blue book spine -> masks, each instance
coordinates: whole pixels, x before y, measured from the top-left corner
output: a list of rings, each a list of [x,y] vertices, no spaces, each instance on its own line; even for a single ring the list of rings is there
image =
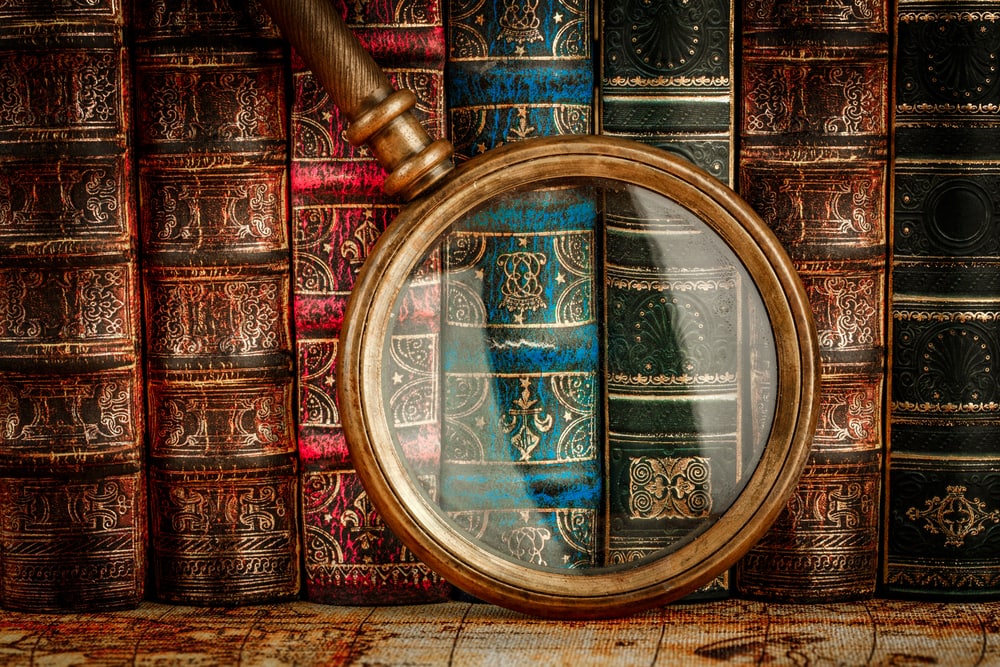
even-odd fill
[[[444,388],[444,434],[441,485],[441,505],[466,530],[499,552],[542,566],[571,567],[597,564],[596,522],[602,498],[601,446],[598,440],[599,336],[594,295],[594,202],[574,190],[554,189],[510,197],[496,206],[474,214],[447,237],[444,262],[445,311],[442,332]]]

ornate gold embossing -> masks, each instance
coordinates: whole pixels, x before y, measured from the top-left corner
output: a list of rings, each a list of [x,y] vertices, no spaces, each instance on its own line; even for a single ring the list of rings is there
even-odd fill
[[[554,420],[552,415],[544,412],[537,398],[532,398],[531,381],[527,378],[523,378],[519,381],[522,389],[520,396],[515,400],[507,415],[501,419],[501,426],[506,434],[514,433],[509,440],[519,454],[519,460],[524,461],[530,460],[531,454],[540,442],[540,434],[549,432],[553,428]]]
[[[541,566],[548,566],[543,556],[545,546],[552,536],[551,532],[546,528],[532,525],[525,525],[516,527],[505,533],[502,537],[512,556],[523,561]]]
[[[652,457],[643,456],[630,458],[629,473],[629,509],[631,519],[694,519],[707,517],[712,509],[711,486],[711,471],[709,461],[706,457]]]
[[[537,13],[539,0],[502,0],[503,6],[503,12],[499,19],[500,32],[497,38],[521,45],[545,40],[539,29],[541,22]]]
[[[915,507],[910,507],[905,514],[913,521],[924,519],[924,530],[936,535],[941,533],[945,538],[945,546],[962,547],[967,537],[980,534],[988,522],[1000,523],[1000,510],[986,511],[984,502],[978,498],[968,499],[965,494],[968,487],[955,485],[946,487],[947,495],[943,498],[937,496],[925,501],[925,507],[922,511]]]
[[[386,529],[382,520],[368,498],[367,493],[362,491],[354,497],[351,506],[342,510],[338,520],[348,531],[350,541],[355,543],[366,552],[372,553],[377,543],[383,539],[383,535]]]
[[[374,223],[372,209],[365,209],[363,213],[363,220],[354,230],[351,238],[347,240],[341,245],[340,252],[342,258],[350,264],[352,273],[357,274],[382,231]]]
[[[546,308],[546,303],[543,297],[544,286],[538,277],[547,260],[545,254],[534,252],[518,252],[501,254],[497,259],[497,264],[503,269],[504,281],[500,287],[503,296],[500,306],[515,313],[515,321],[519,321],[524,311],[532,311]]]

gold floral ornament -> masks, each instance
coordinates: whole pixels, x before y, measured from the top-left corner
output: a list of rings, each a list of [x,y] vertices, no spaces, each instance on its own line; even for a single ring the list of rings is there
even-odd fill
[[[514,252],[501,255],[497,262],[504,272],[504,281],[501,287],[503,297],[500,306],[515,313],[515,321],[521,323],[524,311],[538,310],[545,308],[545,301],[543,297],[544,287],[538,276],[547,260],[545,254],[533,252]]]
[[[522,388],[521,396],[513,402],[514,406],[509,410],[508,415],[502,419],[501,425],[506,433],[516,432],[511,439],[511,444],[518,450],[520,461],[528,461],[533,451],[541,441],[540,434],[550,431],[554,423],[553,416],[543,412],[537,399],[531,398],[530,379],[522,378],[519,383]],[[533,425],[537,431],[532,430]]]
[[[947,494],[943,499],[937,496],[925,501],[926,509],[922,510],[912,507],[907,510],[907,517],[912,520],[925,519],[924,529],[933,534],[943,534],[945,538],[945,546],[963,547],[966,537],[980,534],[988,522],[1000,523],[1000,510],[985,511],[985,503],[978,498],[969,499],[965,497],[966,486],[947,486]]]

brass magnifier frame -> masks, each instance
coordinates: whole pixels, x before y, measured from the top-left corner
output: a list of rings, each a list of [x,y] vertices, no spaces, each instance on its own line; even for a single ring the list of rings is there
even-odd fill
[[[683,597],[731,567],[763,534],[784,506],[805,464],[817,416],[819,389],[818,345],[809,302],[793,266],[776,238],[744,201],[712,177],[665,152],[629,141],[593,136],[534,139],[504,146],[453,168],[448,142],[432,142],[408,113],[413,94],[395,92],[326,0],[265,0],[266,7],[352,123],[348,139],[368,143],[390,174],[388,189],[411,201],[383,234],[362,269],[348,307],[341,339],[338,384],[341,415],[354,463],[368,493],[385,522],[416,556],[462,589],[485,600],[531,614],[561,618],[597,618],[634,612]],[[535,567],[491,549],[457,526],[417,479],[394,435],[385,404],[386,345],[401,292],[429,254],[437,249],[456,223],[496,198],[525,191],[539,184],[549,187],[572,182],[605,183],[614,180],[661,199],[710,230],[754,285],[767,319],[773,351],[774,412],[759,457],[738,493],[698,534],[667,553],[626,566],[567,571]],[[737,346],[755,345],[754,340],[738,340]]]

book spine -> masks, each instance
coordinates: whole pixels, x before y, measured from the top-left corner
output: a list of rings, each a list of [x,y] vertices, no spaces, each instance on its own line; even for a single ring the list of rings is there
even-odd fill
[[[441,504],[469,532],[504,553],[539,564],[562,567],[600,564],[597,531],[602,490],[600,444],[595,440],[600,418],[596,303],[594,299],[595,203],[570,190],[547,189],[510,198],[469,218],[445,240],[442,345],[444,420]],[[592,5],[588,2],[569,0],[448,1],[446,83],[453,144],[460,160],[526,137],[591,132],[593,125]],[[488,351],[481,345],[482,330],[490,341]],[[496,475],[501,465],[510,470],[510,475]],[[561,353],[544,353],[557,343]],[[528,483],[506,485],[524,476]]]
[[[504,144],[533,136],[590,133],[594,128],[593,109],[592,4],[586,0],[448,0],[446,25],[447,55],[445,70],[449,120],[457,159],[468,158]]]
[[[460,230],[451,231],[446,239],[443,262],[445,311],[442,326],[442,366],[444,390],[444,428],[440,504],[472,536],[503,553],[542,566],[574,568],[602,564],[597,537],[603,485],[601,481],[603,458],[598,434],[600,389],[597,310],[594,298],[594,202],[574,190],[552,189],[511,196],[463,220]]]
[[[712,246],[711,233],[687,220],[647,219],[626,194],[620,198],[611,194],[605,207],[603,291],[604,304],[606,449],[608,497],[606,535],[608,565],[618,566],[670,550],[731,500],[726,496],[744,485],[759,454],[760,438],[747,411],[739,409],[751,401],[752,365],[748,356],[735,353],[732,341],[755,339],[747,306],[753,297],[742,274]],[[729,578],[722,575],[689,596],[690,600],[727,596]]]
[[[734,110],[734,6],[732,0],[716,0],[682,5],[625,0],[602,3],[600,28],[599,133],[647,143],[685,158],[726,184],[733,187],[736,133]],[[629,386],[627,369],[609,369],[609,448],[615,462],[627,450],[636,452],[643,448],[639,441],[655,441],[654,431],[644,434],[634,430],[644,419],[630,422],[613,416],[619,408],[626,409]],[[613,291],[626,273],[682,268],[634,265],[616,249],[613,240],[624,241],[624,231],[638,224],[647,229],[640,221],[617,221],[610,211],[625,209],[607,206],[606,252],[609,261],[623,262],[617,269],[609,265],[605,292]],[[617,538],[618,547],[611,545],[611,558],[636,557],[656,548],[657,540],[634,531],[631,539]],[[674,448],[679,455],[693,447],[690,424],[674,424],[673,445],[651,444],[648,454],[661,455]],[[729,590],[731,575],[727,572],[693,595],[702,598],[725,596]],[[663,401],[674,402],[679,395],[675,388],[663,387]],[[608,300],[642,298],[639,294],[621,290]],[[660,547],[676,539],[663,534]],[[646,544],[641,548],[624,547],[629,542]],[[621,335],[609,334],[609,345]],[[611,471],[612,478],[617,479],[620,472]]]
[[[602,2],[600,27],[599,134],[623,137],[656,146],[681,156],[708,172],[727,185],[734,186],[734,168],[736,135],[734,106],[734,34],[735,10],[732,0],[712,0],[696,3],[650,3],[639,0]]]
[[[179,3],[159,0],[137,4],[134,12],[137,138],[149,418],[149,466],[152,566],[158,599],[188,604],[237,604],[289,598],[299,592],[297,465],[294,440],[288,179],[287,51],[262,9],[252,2],[233,10],[228,2]]]
[[[1000,474],[997,467],[1000,431],[1000,393],[994,363],[1000,350],[1000,249],[997,224],[1000,219],[1000,93],[996,73],[1000,39],[1000,6],[994,2],[917,2],[902,0],[897,11],[895,138],[890,307],[891,325],[888,483],[882,582],[887,593],[955,600],[1000,595]]]
[[[383,229],[399,211],[399,202],[382,193],[384,171],[366,149],[352,147],[342,136],[347,123],[306,66],[293,53],[292,160],[291,173],[293,268],[298,386],[298,440],[301,464],[305,567],[305,598],[315,602],[346,604],[418,603],[447,599],[451,586],[412,555],[384,524],[368,498],[351,463],[337,407],[335,373],[338,340],[347,300],[360,267]],[[415,113],[435,139],[445,135],[443,72],[444,36],[439,2],[395,1],[374,3],[340,3],[338,7],[346,22],[387,74],[394,87],[414,91],[418,100]],[[439,323],[426,307],[407,310],[414,315],[397,323],[391,375],[400,379],[401,392],[389,406],[395,430],[406,447],[420,447],[428,452],[426,479],[436,479],[437,453],[440,448],[439,387],[430,364],[436,365]],[[414,303],[436,303],[440,298],[440,267],[432,263],[411,288]],[[392,409],[396,403],[407,405],[407,410]]]
[[[144,421],[141,366],[139,288],[130,109],[131,76],[124,36],[126,6],[114,0],[101,0],[79,8],[52,2],[9,2],[0,7],[0,425],[0,606],[21,611],[90,611],[136,607],[143,597],[146,568],[146,495],[143,468]]]
[[[809,295],[817,323],[823,370],[820,415],[808,463],[798,486],[775,525],[737,566],[737,586],[743,594],[772,600],[821,601],[871,596],[877,575],[878,529],[882,465],[885,340],[886,221],[889,87],[889,4],[883,1],[840,3],[819,0],[790,4],[760,0],[743,4],[742,101],[739,191],[771,227],[790,254]]]

